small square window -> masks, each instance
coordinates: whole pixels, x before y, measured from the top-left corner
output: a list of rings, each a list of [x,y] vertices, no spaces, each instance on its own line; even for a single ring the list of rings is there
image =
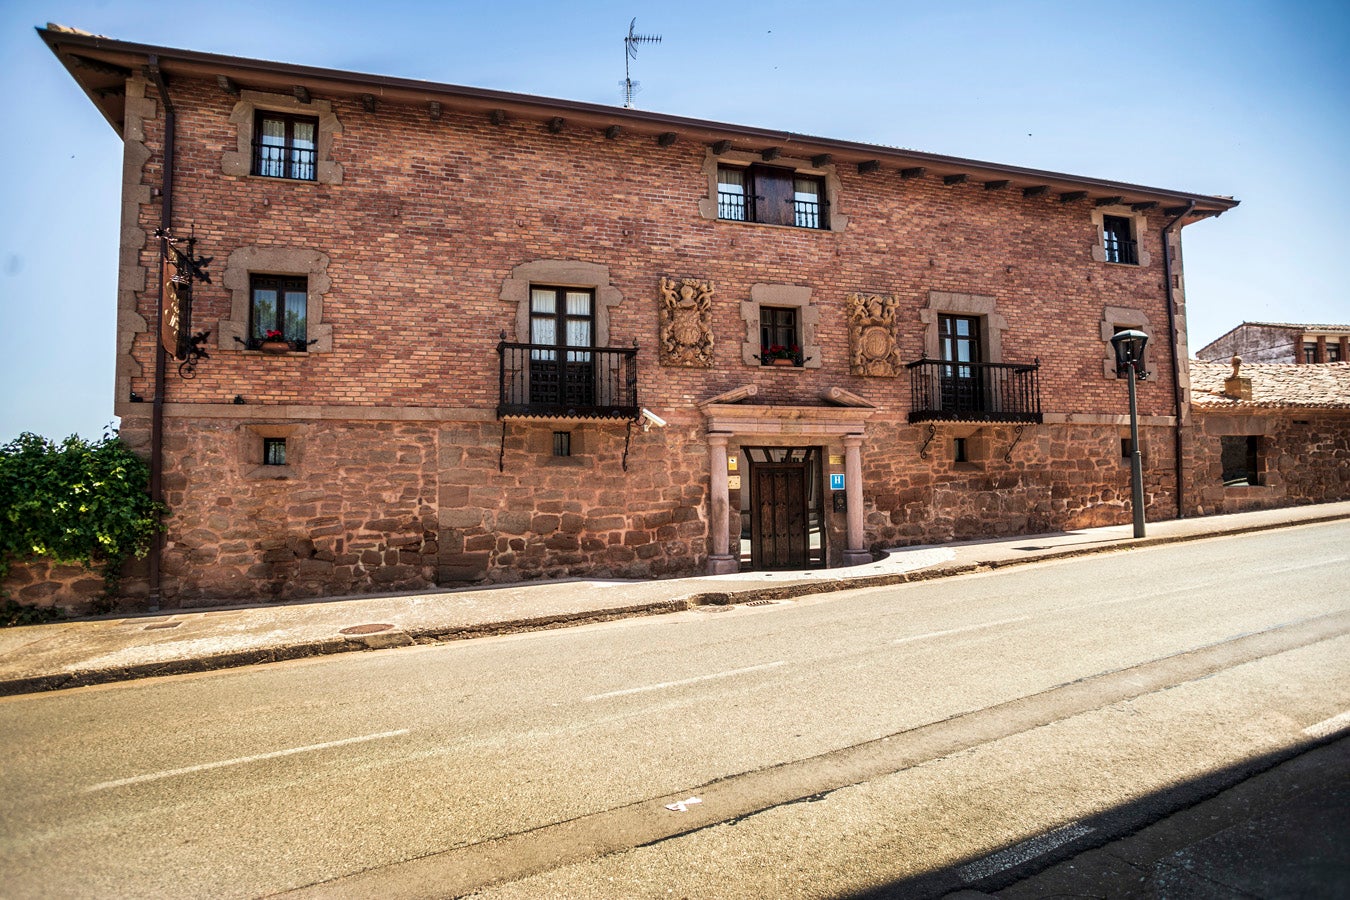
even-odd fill
[[[964,463],[969,462],[968,444],[966,438],[954,438],[954,461],[958,463]]]
[[[1132,221],[1127,217],[1105,215],[1103,219],[1103,235],[1105,258],[1106,262],[1134,265],[1138,265],[1137,242],[1134,237]]]
[[[1326,343],[1326,362],[1330,363],[1339,362],[1340,360],[1340,348],[1338,344]]]
[[[1303,362],[1306,364],[1313,364],[1317,362],[1317,343],[1303,343]]]
[[[1120,438],[1121,448],[1121,454],[1122,458],[1128,460],[1132,458],[1133,454],[1133,443],[1130,437],[1125,436]]]
[[[553,432],[553,456],[558,457],[570,457],[572,454],[571,439],[571,432]]]
[[[252,174],[259,176],[312,181],[316,179],[318,119],[314,118],[259,111],[256,116],[254,139],[254,154]]]
[[[270,466],[286,466],[286,438],[263,438],[263,464]]]
[[[303,277],[264,275],[252,275],[251,280],[249,338],[247,345],[250,349],[258,349],[265,342],[280,340],[290,344],[292,350],[303,351],[308,347],[306,331],[307,309],[307,279]]]

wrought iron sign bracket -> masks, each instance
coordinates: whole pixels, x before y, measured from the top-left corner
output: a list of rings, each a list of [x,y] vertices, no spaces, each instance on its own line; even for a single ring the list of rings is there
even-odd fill
[[[504,472],[504,462],[507,426],[507,422],[504,418],[502,421],[502,430],[499,454],[499,472]]]
[[[1011,463],[1013,450],[1021,440],[1026,426],[1025,424],[1018,424],[1015,428],[1015,433],[1014,438],[1003,458],[1005,463]]]
[[[928,436],[921,448],[920,453],[920,458],[924,460],[928,460],[928,448],[936,437],[936,425],[931,422],[928,426]]]
[[[195,378],[197,363],[203,359],[209,359],[209,355],[203,345],[210,333],[209,331],[201,331],[189,338],[186,353],[186,358],[178,365],[178,373],[181,378],[188,379]]]

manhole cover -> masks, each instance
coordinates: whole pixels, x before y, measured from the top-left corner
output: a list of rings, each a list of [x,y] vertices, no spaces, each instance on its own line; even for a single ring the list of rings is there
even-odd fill
[[[363,635],[372,634],[391,629],[395,626],[388,624],[362,624],[364,625],[353,626],[341,629],[340,633],[346,635]]]

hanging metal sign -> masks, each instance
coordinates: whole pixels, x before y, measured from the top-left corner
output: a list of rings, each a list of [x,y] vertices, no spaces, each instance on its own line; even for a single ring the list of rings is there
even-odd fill
[[[161,239],[162,253],[161,282],[162,280],[160,343],[166,353],[180,361],[179,375],[186,378],[193,377],[198,360],[209,358],[203,345],[210,332],[191,333],[192,299],[192,288],[194,281],[211,282],[206,270],[212,258],[195,256],[195,235],[186,239],[187,251],[183,252],[175,245],[180,241],[162,228],[155,233]]]

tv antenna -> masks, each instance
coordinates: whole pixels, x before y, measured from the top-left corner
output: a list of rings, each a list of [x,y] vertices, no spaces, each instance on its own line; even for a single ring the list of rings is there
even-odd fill
[[[630,76],[629,65],[629,60],[636,58],[638,44],[659,44],[663,38],[659,35],[635,34],[636,17],[630,23],[630,28],[624,40],[625,46],[625,79],[623,83],[624,91],[624,108],[632,108],[634,95],[640,87],[639,83],[632,80]]]

